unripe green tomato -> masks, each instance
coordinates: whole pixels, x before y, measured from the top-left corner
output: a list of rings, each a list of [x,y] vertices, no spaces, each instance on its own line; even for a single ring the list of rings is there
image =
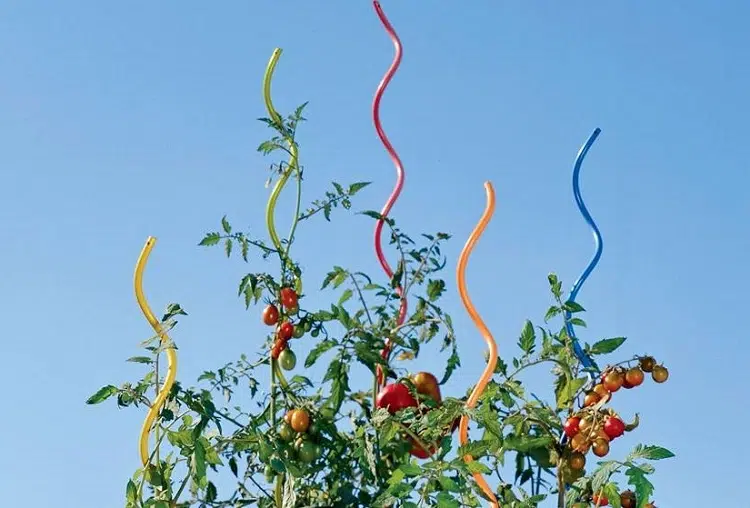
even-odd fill
[[[316,445],[309,441],[304,441],[299,447],[297,451],[300,461],[304,463],[310,463],[317,459],[316,450]]]
[[[293,441],[295,434],[292,428],[285,422],[280,425],[279,431],[279,435],[282,440],[288,442]]]
[[[305,329],[303,324],[302,323],[298,323],[295,327],[293,333],[293,337],[297,339],[298,339],[303,337],[305,333]]]
[[[292,350],[287,347],[287,348],[282,351],[279,356],[278,361],[281,368],[288,371],[294,369],[297,361],[296,356]]]
[[[320,331],[317,327],[310,332],[312,337],[315,338],[319,336],[320,332]]]
[[[313,421],[308,428],[307,433],[312,436],[316,436],[319,435],[321,430],[319,424],[315,421]]]

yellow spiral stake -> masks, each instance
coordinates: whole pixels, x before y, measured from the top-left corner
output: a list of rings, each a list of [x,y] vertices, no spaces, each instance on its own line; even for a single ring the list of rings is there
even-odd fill
[[[290,159],[280,178],[274,187],[267,203],[266,212],[266,222],[269,235],[274,246],[285,261],[288,253],[283,252],[281,243],[275,225],[275,210],[280,193],[294,170],[298,170],[298,151],[295,141],[287,139],[290,155]],[[271,96],[271,84],[276,66],[282,53],[282,48],[275,48],[269,61],[263,79],[263,97],[268,114],[272,121],[283,128],[283,120],[274,107]],[[291,242],[291,236],[295,230],[298,219],[295,213],[292,225],[289,241]],[[296,287],[298,292],[302,292],[301,280],[297,278]]]
[[[486,200],[486,207],[478,223],[466,243],[460,255],[456,271],[458,290],[462,301],[468,313],[482,335],[489,349],[489,359],[480,379],[466,402],[465,406],[470,409],[474,408],[477,402],[493,375],[497,361],[497,345],[491,333],[477,312],[471,301],[466,288],[465,273],[470,255],[479,238],[483,233],[494,212],[495,206],[495,195],[491,182],[485,182]],[[499,508],[499,504],[493,491],[480,472],[475,472],[473,476],[478,485],[489,499],[493,508]],[[468,441],[468,430],[469,418],[465,414],[460,420],[459,429],[459,443],[464,446]],[[473,456],[466,454],[463,459],[467,463],[473,461]]]
[[[143,466],[149,464],[149,436],[156,417],[163,406],[176,378],[177,362],[176,349],[171,345],[165,350],[168,362],[167,373],[163,384],[151,406],[142,427],[139,441],[140,455]],[[137,261],[134,277],[134,285],[136,298],[140,308],[146,319],[159,337],[160,345],[171,341],[148,305],[143,290],[143,274],[150,254],[156,242],[156,237],[149,236]]]

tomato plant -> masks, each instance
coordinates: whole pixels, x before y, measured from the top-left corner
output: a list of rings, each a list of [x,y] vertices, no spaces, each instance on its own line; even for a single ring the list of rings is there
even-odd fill
[[[227,217],[200,241],[200,246],[222,246],[226,255],[247,262],[253,254],[276,263],[279,269],[249,272],[240,279],[239,292],[244,308],[260,314],[268,336],[252,344],[254,350],[220,366],[205,368],[194,387],[181,379],[169,392],[153,424],[153,454],[125,484],[126,508],[171,508],[257,506],[262,508],[319,507],[411,508],[425,506],[486,506],[487,500],[474,475],[484,473],[502,507],[587,506],[595,498],[602,507],[618,499],[623,507],[636,506],[633,491],[650,498],[653,491],[651,462],[673,456],[667,448],[639,444],[622,459],[619,437],[638,428],[639,417],[625,419],[614,410],[618,401],[654,384],[643,382],[647,372],[658,385],[668,380],[669,371],[650,356],[610,359],[625,341],[622,337],[606,338],[581,346],[595,364],[587,367],[576,356],[568,329],[584,326],[581,306],[565,300],[561,282],[554,273],[547,276],[552,302],[541,325],[523,321],[515,353],[504,348],[486,389],[471,409],[466,406],[471,385],[450,393],[440,390],[462,365],[458,344],[474,351],[475,331],[457,337],[452,317],[441,305],[448,286],[440,273],[448,263],[443,247],[452,236],[439,232],[412,237],[399,228],[394,219],[369,210],[361,213],[386,227],[398,263],[391,278],[384,279],[339,266],[332,267],[318,286],[303,270],[294,248],[296,227],[321,216],[329,220],[335,210],[348,210],[367,182],[334,183],[324,196],[303,208],[298,191],[289,236],[283,239],[269,229],[270,241],[234,229]],[[262,120],[274,134],[258,147],[263,154],[282,154],[283,160],[270,166],[273,199],[289,181],[299,189],[302,183],[297,127],[303,122],[304,104],[286,117],[270,114]],[[156,337],[143,343],[148,356],[134,357],[147,371],[136,381],[104,386],[87,401],[93,405],[114,396],[119,407],[149,408],[157,402],[150,396],[166,372],[160,362],[164,349]],[[525,378],[536,368],[551,368],[555,382],[547,392],[529,393]],[[426,371],[409,372],[426,348],[439,349],[440,359]],[[187,313],[177,304],[170,304],[160,324],[171,332]],[[470,441],[461,449],[454,433],[463,417],[469,419]],[[317,309],[307,303],[329,299]],[[401,298],[410,302],[401,317]],[[295,367],[299,374],[286,377]]]

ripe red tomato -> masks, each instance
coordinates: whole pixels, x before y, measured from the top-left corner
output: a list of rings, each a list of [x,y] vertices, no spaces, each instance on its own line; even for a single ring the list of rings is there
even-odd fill
[[[295,290],[289,287],[285,287],[280,290],[280,300],[285,309],[291,309],[297,307],[298,303],[298,296]]]
[[[440,403],[442,399],[438,381],[434,375],[428,372],[420,372],[413,375],[411,379],[415,386],[417,393],[431,397],[435,402]]]
[[[376,407],[381,408],[386,408],[392,415],[401,410],[408,407],[417,407],[418,403],[404,384],[398,383],[393,383],[385,386],[379,393],[376,398]]]
[[[277,335],[279,339],[287,341],[293,337],[294,331],[294,325],[288,321],[284,321],[279,327]]]
[[[310,423],[310,419],[309,415],[306,410],[302,409],[295,409],[291,416],[291,426],[293,430],[299,433],[305,432],[308,428]]]
[[[605,496],[597,494],[592,495],[592,501],[596,507],[597,503],[599,507],[603,507],[604,506],[608,506],[609,502],[608,498]]]
[[[563,430],[565,434],[569,439],[576,435],[579,431],[580,422],[580,418],[576,416],[573,416],[566,421],[564,425]]]
[[[278,322],[279,316],[279,312],[278,308],[274,305],[270,303],[264,310],[262,314],[262,319],[263,323],[269,326],[273,326]]]
[[[632,387],[638,386],[643,383],[644,378],[644,374],[642,370],[638,367],[634,367],[626,371],[625,376],[625,380],[628,384],[634,386]]]
[[[612,370],[607,372],[603,380],[603,384],[606,389],[610,392],[615,392],[621,388],[623,384],[624,377],[620,371],[616,370]]]
[[[627,377],[625,378],[624,378],[622,387],[626,389],[630,389],[634,388],[634,385],[630,384],[628,381]]]
[[[606,434],[612,439],[622,436],[625,430],[625,424],[618,418],[610,416],[605,418],[603,429]]]
[[[432,454],[424,449],[419,445],[409,436],[408,441],[413,444],[409,452],[411,455],[420,459],[428,459]],[[431,452],[434,453],[436,448],[431,447]]]

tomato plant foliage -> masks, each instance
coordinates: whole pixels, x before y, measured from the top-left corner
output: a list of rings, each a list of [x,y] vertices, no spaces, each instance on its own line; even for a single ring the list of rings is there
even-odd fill
[[[295,227],[279,248],[247,232],[236,231],[227,217],[221,219],[219,229],[202,237],[200,247],[221,246],[227,257],[238,257],[252,267],[254,258],[278,260],[278,272],[248,271],[236,289],[246,308],[269,326],[267,339],[251,345],[252,351],[220,367],[205,370],[194,386],[175,383],[153,429],[150,462],[125,482],[126,508],[229,507],[438,507],[483,506],[489,504],[471,475],[479,472],[488,478],[502,507],[603,505],[605,497],[610,506],[646,506],[652,499],[651,462],[671,457],[673,453],[659,446],[640,445],[623,458],[598,460],[589,450],[606,451],[618,433],[633,431],[639,422],[626,423],[611,407],[620,395],[593,384],[575,355],[565,325],[566,315],[574,326],[585,326],[580,304],[564,301],[562,284],[554,274],[548,276],[552,302],[539,326],[527,321],[521,326],[516,357],[499,357],[493,378],[474,409],[465,409],[466,393],[438,400],[418,392],[413,379],[435,379],[430,375],[409,377],[400,366],[417,357],[429,343],[444,351],[445,365],[435,375],[443,385],[461,365],[457,338],[450,315],[439,305],[447,285],[440,275],[448,263],[441,250],[451,235],[439,232],[411,237],[391,218],[384,218],[385,229],[398,259],[391,281],[335,265],[319,283],[306,279],[293,250],[295,228],[321,216],[329,222],[337,209],[351,210],[354,197],[369,183],[334,184],[324,196],[303,209],[298,191]],[[162,352],[166,346],[156,336],[141,343],[147,354],[128,359],[147,371],[136,381],[104,386],[88,399],[88,405],[114,399],[119,407],[149,408],[163,372]],[[274,134],[257,149],[264,154],[289,154],[303,119],[304,104],[279,123],[263,118]],[[390,383],[402,383],[409,392],[397,412],[375,404],[380,388],[375,378],[379,366]],[[624,366],[651,372],[655,362],[649,357],[612,361],[604,368],[610,388],[627,383]],[[527,391],[522,377],[533,368],[552,369],[555,381],[545,399]],[[297,159],[270,164],[271,181],[290,171],[293,184],[301,187],[304,170]],[[587,353],[600,362],[622,345],[626,338],[615,337],[584,346]],[[460,447],[454,431],[458,417],[469,415],[472,440]],[[160,322],[170,331],[186,313],[178,304],[170,304]],[[325,308],[308,308],[305,296],[317,291],[331,300]],[[411,307],[402,325],[396,324],[401,298],[395,288],[401,288]],[[310,353],[294,362],[292,351],[303,340]],[[392,343],[387,361],[380,355],[387,339]],[[371,220],[384,220],[378,212],[364,211]],[[310,379],[303,374],[320,371],[320,379]],[[273,358],[284,352],[282,366]],[[653,379],[667,379],[660,370]],[[465,454],[475,458],[467,464]]]

